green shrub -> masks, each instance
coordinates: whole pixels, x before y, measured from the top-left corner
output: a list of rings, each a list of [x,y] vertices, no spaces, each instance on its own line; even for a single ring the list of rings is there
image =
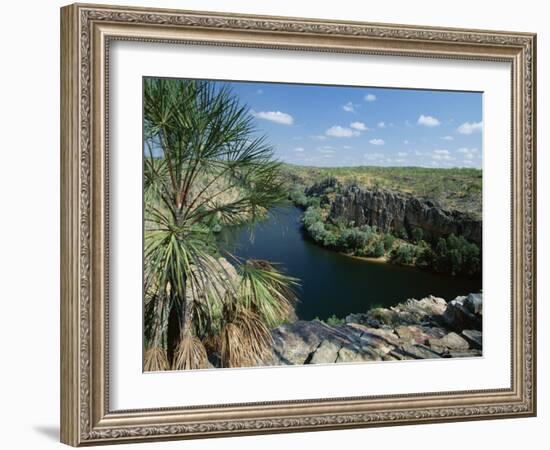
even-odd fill
[[[418,243],[423,239],[423,231],[421,228],[415,227],[412,231],[411,235],[413,242]]]
[[[303,190],[297,189],[292,191],[291,191],[289,195],[290,200],[297,206],[304,208],[308,206],[309,206],[309,200],[307,196],[305,194]]]
[[[373,250],[371,256],[376,257],[380,257],[384,255],[385,251],[384,246],[384,242],[383,244],[382,240],[378,240],[375,244],[373,248]]]
[[[403,243],[393,249],[390,255],[390,260],[392,263],[399,264],[408,265],[413,263],[416,256],[416,248],[413,244]]]
[[[386,252],[390,252],[392,249],[393,245],[395,241],[395,237],[389,233],[384,235],[383,242],[384,248]]]
[[[352,251],[364,248],[369,242],[372,233],[361,231],[357,228],[351,228],[349,229],[345,229],[341,234],[339,242],[342,247],[348,251]]]
[[[307,229],[312,225],[317,222],[321,222],[322,220],[320,209],[315,207],[309,206],[303,215],[302,222],[306,229]]]
[[[339,318],[335,315],[333,315],[329,317],[324,321],[327,325],[334,326],[336,326],[341,325],[345,323],[345,320],[341,318]]]

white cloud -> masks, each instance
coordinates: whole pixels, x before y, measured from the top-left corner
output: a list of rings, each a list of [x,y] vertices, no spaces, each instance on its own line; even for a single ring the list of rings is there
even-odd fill
[[[385,122],[381,121],[379,122],[378,122],[377,126],[380,128],[385,128],[386,126]]]
[[[318,151],[321,153],[334,153],[334,148],[330,146],[324,146],[322,147],[318,147],[317,150]]]
[[[328,136],[335,137],[353,137],[358,136],[360,135],[359,131],[354,130],[350,128],[343,127],[338,125],[336,125],[326,130],[325,134]]]
[[[347,112],[354,112],[355,110],[355,108],[352,102],[349,102],[342,106],[342,109]]]
[[[350,128],[361,131],[367,131],[368,129],[366,125],[364,123],[360,122],[353,122],[350,124]]]
[[[292,125],[294,122],[294,118],[289,114],[279,111],[262,111],[258,112],[252,111],[252,115],[260,119],[266,120],[280,124],[287,125]]]
[[[369,140],[369,143],[373,145],[383,145],[385,144],[385,140],[376,138],[374,139]]]
[[[417,121],[418,124],[423,126],[432,127],[438,126],[440,125],[440,121],[436,118],[432,116],[426,115],[420,115]]]
[[[351,149],[352,149],[352,147],[348,145],[344,145],[343,148],[344,149],[348,150]]]
[[[376,152],[377,153],[365,153],[364,156],[366,159],[371,160],[378,160],[384,158],[384,154]]]
[[[461,153],[462,154],[464,159],[467,160],[473,160],[475,156],[476,157],[479,157],[478,150],[477,148],[471,148],[464,147],[457,149],[457,153]]]
[[[481,121],[479,122],[466,122],[460,125],[457,129],[458,132],[462,134],[467,134],[467,135],[471,134],[475,132],[481,132],[483,123]]]
[[[404,140],[403,142],[405,145],[409,144],[409,141],[408,140]]]
[[[313,135],[309,137],[312,139],[319,140],[325,140],[328,138],[324,135]]]
[[[302,147],[297,147],[293,149],[295,150],[293,151],[298,152],[303,152],[306,150]]]
[[[433,151],[431,158],[434,160],[441,161],[450,161],[455,159],[450,153],[448,150],[444,149],[438,149]]]
[[[403,157],[405,157],[409,154],[406,152],[398,152],[398,156]]]
[[[368,102],[372,102],[376,101],[377,98],[376,95],[372,94],[368,94],[364,96],[364,100]]]
[[[476,148],[470,148],[462,147],[457,150],[457,152],[465,154],[470,154],[475,153],[479,150]]]
[[[442,140],[451,141],[455,140],[454,139],[452,136],[448,135],[446,136],[441,137]]]

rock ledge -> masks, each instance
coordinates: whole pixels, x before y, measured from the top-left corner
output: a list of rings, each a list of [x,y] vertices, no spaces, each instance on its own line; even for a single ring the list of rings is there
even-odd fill
[[[482,294],[470,294],[466,296],[460,296],[447,303],[444,299],[431,296],[419,300],[411,299],[390,308],[375,308],[365,313],[348,315],[342,325],[331,326],[321,321],[297,321],[293,323],[281,325],[272,331],[274,343],[272,359],[265,361],[266,365],[292,365],[338,363],[461,357],[482,356]]]

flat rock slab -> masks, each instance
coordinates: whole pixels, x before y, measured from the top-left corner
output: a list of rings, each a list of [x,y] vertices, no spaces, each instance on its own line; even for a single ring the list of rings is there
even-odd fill
[[[336,361],[338,363],[346,363],[376,361],[380,361],[382,358],[378,353],[371,349],[359,348],[351,346],[345,346],[340,349]]]
[[[424,344],[431,336],[425,333],[424,333],[422,329],[416,326],[409,325],[407,326],[400,326],[395,329],[395,333],[400,337],[401,341],[412,344]]]
[[[434,351],[428,347],[423,345],[417,345],[405,344],[398,348],[397,348],[390,353],[393,356],[400,355],[408,357],[402,359],[428,359],[441,358],[441,355]]]
[[[328,340],[324,340],[315,351],[312,356],[309,362],[311,364],[323,364],[336,362],[339,352],[342,346],[333,342]]]
[[[466,350],[470,347],[467,341],[456,333],[452,332],[439,339],[429,339],[429,346],[434,349],[438,350],[442,349],[457,350]]]

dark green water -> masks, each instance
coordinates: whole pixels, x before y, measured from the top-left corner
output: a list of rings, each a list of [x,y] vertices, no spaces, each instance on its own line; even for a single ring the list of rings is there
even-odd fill
[[[296,310],[299,319],[310,320],[316,317],[323,319],[335,315],[342,318],[351,313],[364,312],[374,306],[392,306],[409,298],[421,298],[430,294],[450,300],[457,296],[480,291],[482,281],[437,274],[413,268],[356,259],[323,248],[308,240],[302,233],[300,222],[302,211],[294,206],[273,209],[266,220],[254,226],[252,236],[249,228],[236,229],[225,234],[223,247],[235,255],[244,258],[264,259],[276,263],[287,273],[301,280],[301,285],[297,292],[299,300]]]

